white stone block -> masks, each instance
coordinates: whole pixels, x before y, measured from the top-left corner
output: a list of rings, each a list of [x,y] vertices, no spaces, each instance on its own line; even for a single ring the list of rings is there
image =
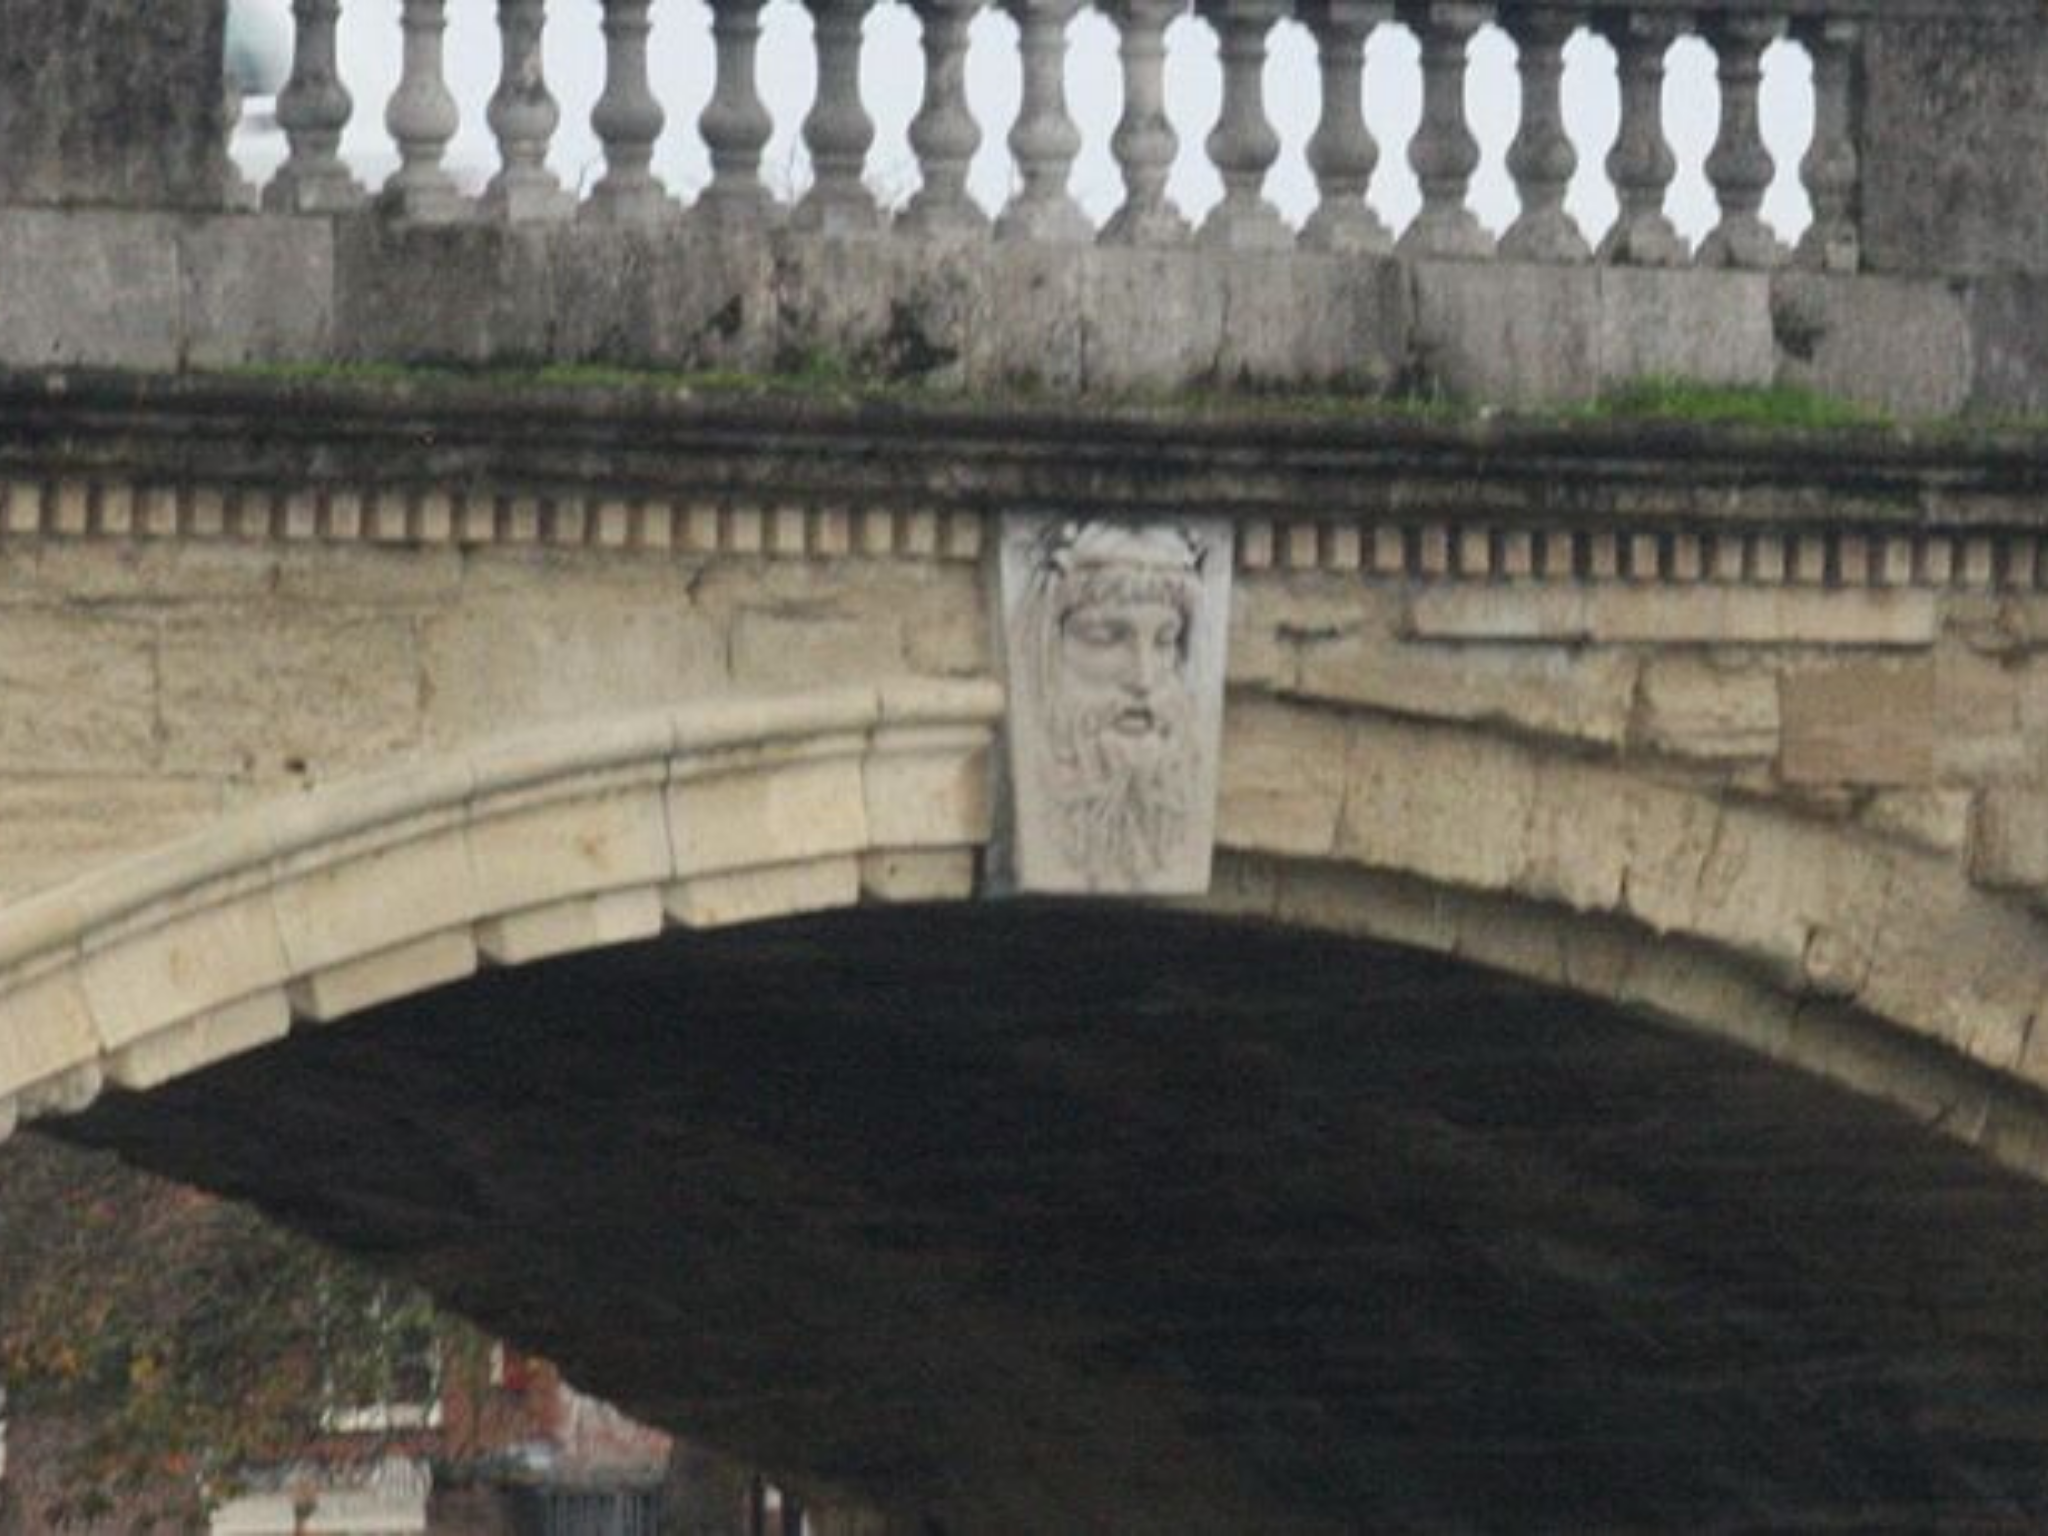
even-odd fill
[[[191,1018],[286,980],[289,969],[268,888],[260,885],[189,912],[172,912],[159,922],[142,921],[81,960],[81,980],[104,1048],[114,1051],[178,1021]]]
[[[658,886],[672,877],[664,785],[666,762],[630,775],[640,781],[594,794],[575,794],[562,785],[554,788],[561,797],[498,813],[492,805],[481,808],[469,831],[480,913],[516,912],[571,897],[629,887]]]
[[[992,827],[990,734],[984,726],[881,729],[863,766],[867,835],[872,845],[893,849],[982,845],[988,841]]]
[[[88,1005],[75,968],[67,963],[19,984],[0,997],[0,1098],[8,1096],[97,1058],[97,1040]]]
[[[664,894],[666,909],[674,920],[690,928],[712,928],[856,905],[861,892],[861,860],[853,855],[703,876],[673,885]]]
[[[856,853],[869,845],[860,737],[847,737],[772,753],[740,750],[720,761],[718,753],[681,763],[667,794],[674,872],[681,878],[740,871],[830,855]]]
[[[485,959],[499,966],[523,965],[559,955],[649,939],[659,934],[664,926],[664,909],[660,889],[652,887],[571,899],[495,917],[476,925],[477,946]]]
[[[860,861],[861,893],[870,900],[894,904],[963,901],[973,897],[977,879],[977,855],[971,850],[926,850],[904,851],[891,849],[864,854]]]
[[[420,935],[468,925],[479,909],[462,811],[443,811],[391,832],[388,840],[359,850],[320,850],[283,871],[275,895],[279,930],[294,974],[318,971],[407,942]]]
[[[202,1068],[286,1038],[292,1016],[284,991],[272,989],[135,1041],[110,1055],[108,1078],[120,1087],[133,1091],[145,1091]]]
[[[474,975],[479,963],[477,947],[467,928],[437,934],[319,970],[292,983],[288,994],[294,1015],[315,1022],[331,1022],[399,998],[414,995]]]

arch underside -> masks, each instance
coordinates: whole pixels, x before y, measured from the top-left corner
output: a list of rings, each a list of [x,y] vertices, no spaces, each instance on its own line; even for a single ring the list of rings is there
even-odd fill
[[[1236,1531],[2036,1527],[2048,1514],[2037,1427],[2048,1415],[2048,1349],[2038,1331],[2038,1277],[2048,1265],[2048,1194],[1901,1115],[1764,1058],[1449,958],[1215,914],[1021,901],[847,911],[663,937],[472,977],[138,1094],[109,1094],[62,1132],[256,1203],[283,1221],[420,1280],[438,1297],[648,1419],[744,1458],[815,1500],[873,1503],[920,1531]]]

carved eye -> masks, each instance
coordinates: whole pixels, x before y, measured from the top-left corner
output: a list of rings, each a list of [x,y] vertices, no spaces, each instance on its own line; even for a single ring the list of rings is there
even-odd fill
[[[1130,626],[1125,620],[1107,615],[1081,615],[1070,621],[1067,632],[1078,642],[1092,648],[1108,648],[1121,644],[1131,636]]]

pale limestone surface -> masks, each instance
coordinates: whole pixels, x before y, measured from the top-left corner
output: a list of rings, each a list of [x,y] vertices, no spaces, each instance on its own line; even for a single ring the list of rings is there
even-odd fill
[[[972,897],[996,813],[987,762],[999,723],[994,519],[919,498],[794,503],[633,491],[552,500],[518,484],[417,494],[149,485],[84,472],[19,478],[0,505],[0,1102],[0,1116],[75,1108],[108,1083],[139,1088],[424,985],[658,932],[873,901]],[[1437,948],[1718,1031],[1891,1097],[1982,1141],[2032,1145],[1964,1062],[2016,1083],[2048,1084],[2040,1021],[2048,1002],[2048,601],[2038,516],[2025,502],[1973,514],[1966,532],[1902,523],[1817,525],[1795,505],[1749,491],[1742,517],[1515,509],[1525,483],[1466,478],[1487,509],[1237,514],[1218,819],[1223,864],[1208,904]]]

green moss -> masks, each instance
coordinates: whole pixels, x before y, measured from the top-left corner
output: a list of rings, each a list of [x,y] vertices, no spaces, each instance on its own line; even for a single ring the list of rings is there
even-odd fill
[[[1604,395],[1583,413],[1596,419],[1667,421],[1749,425],[1803,431],[1892,425],[1889,417],[1873,408],[1792,386],[1755,387],[1715,385],[1670,378],[1647,378]]]

